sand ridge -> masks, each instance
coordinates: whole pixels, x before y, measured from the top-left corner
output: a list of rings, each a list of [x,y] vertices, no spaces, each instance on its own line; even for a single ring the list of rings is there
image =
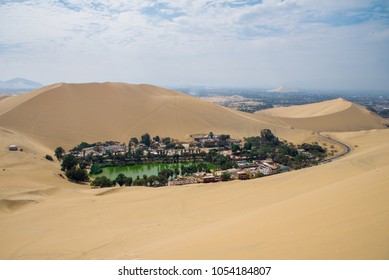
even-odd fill
[[[270,109],[261,111],[257,111],[254,115],[257,116],[270,115],[293,128],[304,129],[317,132],[324,131],[340,132],[345,131],[355,131],[375,129],[381,129],[385,128],[385,120],[380,117],[376,114],[369,111],[364,107],[347,101],[340,98],[338,99],[305,105]]]
[[[291,118],[302,118],[323,116],[339,112],[348,109],[352,104],[352,103],[342,98],[330,100],[327,101],[309,104],[287,107],[280,107],[259,111],[262,113],[267,114],[273,116]]]

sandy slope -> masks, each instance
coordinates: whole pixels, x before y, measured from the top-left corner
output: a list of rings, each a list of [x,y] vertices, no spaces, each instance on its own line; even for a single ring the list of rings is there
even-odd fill
[[[377,115],[369,111],[365,108],[347,101],[341,98],[333,100],[311,104],[296,106],[275,108],[256,112],[255,115],[261,118],[265,115],[270,115],[293,128],[306,129],[314,131],[354,131],[374,129],[384,128],[384,120]]]
[[[184,140],[194,133],[227,133],[235,137],[257,135],[262,128],[271,128],[281,136],[288,136],[289,131],[283,123],[268,116],[264,116],[255,118],[250,114],[235,111],[177,92],[148,85],[132,85],[120,83],[91,84],[59,84],[18,97],[10,97],[0,101],[0,126],[22,133],[52,148],[62,145],[68,148],[73,147],[82,141],[94,141],[116,140],[126,142],[133,136],[139,136],[147,132],[153,135],[168,136]]]
[[[353,104],[341,98],[337,98],[339,99],[330,100],[322,102],[310,104],[296,106],[286,107],[280,107],[259,111],[272,116],[294,118],[302,118],[322,116],[331,114],[345,110],[349,108]]]
[[[95,129],[99,136],[110,135],[108,128],[87,127],[92,108],[78,103],[85,98],[73,93],[73,85],[60,85],[11,105],[0,105],[4,110],[0,120],[7,128],[0,128],[0,259],[389,259],[389,130],[331,133],[331,136],[351,146],[354,150],[348,156],[328,164],[293,172],[249,181],[152,189],[139,187],[92,190],[87,186],[71,184],[59,176],[59,163],[47,161],[43,156],[52,153],[53,140],[67,137],[65,141],[73,141]],[[152,122],[170,131],[166,123],[173,105],[201,104],[203,109],[186,107],[196,121],[184,121],[194,126],[203,114],[205,118],[203,125],[227,125],[221,129],[243,135],[249,131],[245,124],[256,126],[265,124],[251,119],[252,115],[231,111],[186,98],[178,93],[147,86],[134,86],[115,84],[115,99],[126,104],[122,108],[137,108],[126,98],[118,98],[130,94],[148,102],[144,110],[157,106],[165,119]],[[59,105],[52,111],[54,104],[73,104],[80,123],[74,123],[74,134],[68,135],[55,127],[56,121],[43,118],[49,113],[63,121],[68,119],[60,115],[68,112]],[[290,138],[313,137],[309,132],[280,127]],[[104,110],[102,116],[127,117],[112,110],[114,101],[104,100],[93,104],[103,104],[112,111]],[[92,85],[82,85],[94,91],[87,93],[88,99],[105,94]],[[216,116],[233,115],[231,122],[237,125],[223,124]],[[11,143],[23,147],[23,152],[10,152],[6,149]],[[157,100],[153,106],[145,94],[145,89]],[[213,120],[208,118],[208,108],[217,112]],[[364,122],[363,115],[357,113],[355,122]],[[114,129],[122,127],[111,120]],[[279,124],[267,117],[268,124]],[[32,117],[37,122],[23,123]],[[348,112],[351,107],[340,112]]]

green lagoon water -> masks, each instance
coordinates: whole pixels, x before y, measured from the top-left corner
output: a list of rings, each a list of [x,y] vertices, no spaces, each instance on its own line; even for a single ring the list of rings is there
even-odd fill
[[[122,173],[128,177],[136,179],[138,175],[141,179],[144,174],[148,176],[154,175],[158,175],[158,173],[163,169],[167,169],[167,168],[171,169],[180,168],[180,166],[189,166],[194,163],[165,164],[167,163],[150,163],[146,164],[138,164],[130,166],[107,167],[103,168],[103,172],[99,174],[91,176],[94,178],[100,176],[105,176],[113,181],[117,176],[118,174]],[[213,164],[208,164],[210,169],[214,168]]]

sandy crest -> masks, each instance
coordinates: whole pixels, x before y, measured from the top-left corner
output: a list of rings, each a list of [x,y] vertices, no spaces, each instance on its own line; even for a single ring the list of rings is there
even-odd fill
[[[255,116],[261,117],[264,115],[270,115],[274,118],[293,128],[304,129],[312,131],[330,131],[334,132],[367,130],[372,129],[382,129],[387,121],[375,114],[369,111],[364,107],[354,104],[343,99],[339,98],[334,100],[305,105],[270,109],[256,112]]]
[[[349,108],[352,104],[352,103],[341,98],[337,98],[339,99],[330,100],[322,102],[315,103],[295,106],[287,107],[279,107],[260,111],[260,112],[268,115],[280,117],[297,118],[302,118],[322,116],[331,114],[345,110]]]

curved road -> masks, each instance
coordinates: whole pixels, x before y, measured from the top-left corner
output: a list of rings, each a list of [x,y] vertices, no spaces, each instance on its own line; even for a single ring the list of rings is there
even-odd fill
[[[351,152],[351,147],[345,144],[330,137],[326,135],[322,135],[319,131],[318,134],[318,136],[322,137],[332,142],[341,145],[344,149],[345,147],[345,151],[337,155],[330,158],[328,158],[319,162],[320,163],[325,163],[330,162],[335,159],[339,158],[346,155]]]

